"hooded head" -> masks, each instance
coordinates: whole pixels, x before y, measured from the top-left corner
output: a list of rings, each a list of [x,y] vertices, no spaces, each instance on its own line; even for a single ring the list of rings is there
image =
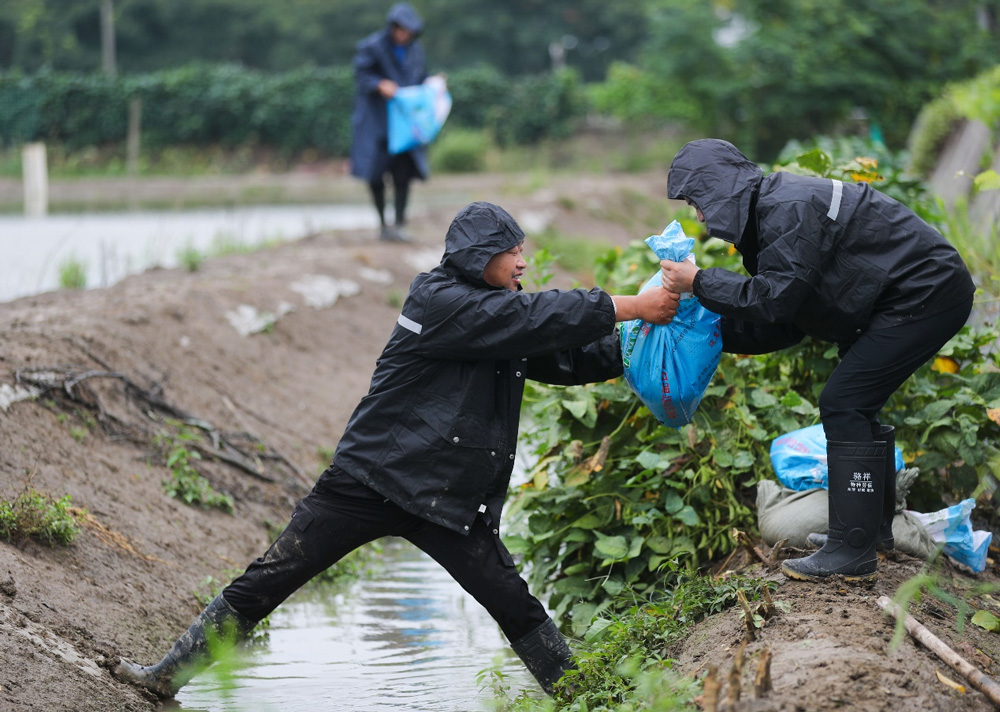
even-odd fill
[[[388,12],[386,20],[387,25],[391,31],[393,25],[397,25],[413,34],[414,38],[419,36],[422,32],[423,28],[423,20],[412,6],[405,2],[401,2],[393,5]]]
[[[511,249],[524,241],[526,235],[511,215],[501,207],[487,202],[474,202],[461,209],[453,220],[446,235],[445,250],[441,264],[448,272],[480,286],[490,286],[483,277],[486,266],[493,256]]]
[[[675,156],[668,173],[668,198],[673,199],[687,199],[702,211],[709,234],[734,244],[738,244],[748,221],[752,201],[763,176],[762,170],[730,143],[717,139],[701,139],[687,143]]]

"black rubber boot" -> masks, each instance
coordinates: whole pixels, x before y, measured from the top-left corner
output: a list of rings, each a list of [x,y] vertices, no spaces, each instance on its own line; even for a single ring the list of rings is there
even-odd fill
[[[890,551],[894,549],[894,539],[892,527],[896,511],[897,473],[895,462],[895,445],[894,430],[892,426],[881,425],[873,427],[873,437],[876,442],[884,442],[886,446],[886,473],[879,533],[876,545],[877,551]],[[822,548],[826,542],[826,534],[818,533],[812,533],[807,536],[807,544],[814,548]]]
[[[874,578],[877,568],[876,543],[879,536],[886,468],[885,443],[828,442],[829,524],[827,540],[823,548],[808,557],[786,560],[782,565],[782,573],[794,580],[817,581],[836,575],[842,575],[848,580],[865,580]]]
[[[115,676],[124,681],[145,688],[161,698],[170,698],[195,675],[212,662],[210,646],[218,642],[239,642],[248,636],[256,623],[236,612],[221,594],[213,599],[187,630],[176,642],[160,662],[150,666],[142,666],[123,657],[115,670]]]
[[[885,425],[879,425],[879,432],[873,432],[874,439],[885,443],[886,450],[885,459],[885,483],[883,495],[883,505],[877,547],[881,551],[889,551],[894,549],[894,537],[892,528],[896,507],[896,494],[897,472],[895,464],[895,444],[894,427]]]
[[[555,682],[561,678],[566,670],[574,668],[570,648],[552,620],[550,619],[512,644],[513,649],[547,694],[552,695]]]

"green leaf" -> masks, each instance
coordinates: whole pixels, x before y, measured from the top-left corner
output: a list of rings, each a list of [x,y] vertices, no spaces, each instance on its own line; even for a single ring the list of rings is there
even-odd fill
[[[978,610],[971,618],[972,623],[986,630],[993,632],[1000,632],[1000,618],[989,612],[984,610]]]
[[[674,515],[674,516],[688,526],[694,526],[700,523],[700,519],[694,509],[690,506],[686,506]]]
[[[599,532],[595,532],[598,538],[594,545],[595,549],[600,553],[606,557],[614,559],[622,559],[628,554],[629,550],[625,537],[620,535],[612,536],[605,536]]]
[[[975,191],[992,190],[1000,189],[1000,175],[995,170],[989,169],[978,174],[975,178],[973,183]]]
[[[648,549],[659,554],[669,554],[673,549],[673,542],[670,538],[663,536],[650,536],[645,539],[645,544]]]
[[[599,618],[592,623],[584,635],[584,640],[588,643],[593,643],[600,640],[612,625],[612,620],[605,618]]]

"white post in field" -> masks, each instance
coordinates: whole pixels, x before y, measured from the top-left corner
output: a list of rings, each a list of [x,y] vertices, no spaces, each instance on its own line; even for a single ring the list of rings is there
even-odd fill
[[[24,203],[26,216],[39,217],[47,214],[48,206],[48,186],[46,148],[44,143],[40,142],[25,144],[22,155],[24,190]]]

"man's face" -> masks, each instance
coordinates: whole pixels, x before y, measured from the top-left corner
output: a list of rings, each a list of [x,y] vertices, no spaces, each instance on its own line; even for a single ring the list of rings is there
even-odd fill
[[[399,46],[407,46],[414,40],[414,33],[397,24],[392,24],[392,41]]]
[[[506,251],[494,255],[487,264],[484,270],[483,279],[491,286],[509,289],[516,292],[521,284],[520,280],[527,265],[522,255],[524,245],[523,241],[519,244]]]
[[[695,208],[697,216],[698,222],[705,223],[705,217],[701,210],[688,198],[685,198],[686,203],[690,206]]]

